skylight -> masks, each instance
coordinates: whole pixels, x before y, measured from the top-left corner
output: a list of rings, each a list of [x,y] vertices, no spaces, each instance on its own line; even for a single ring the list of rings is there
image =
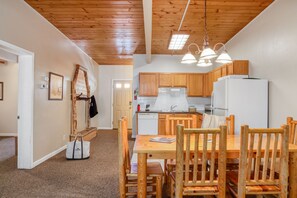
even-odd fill
[[[183,49],[184,45],[185,45],[189,37],[189,34],[172,34],[172,35],[169,45],[168,49],[171,50],[179,50]]]

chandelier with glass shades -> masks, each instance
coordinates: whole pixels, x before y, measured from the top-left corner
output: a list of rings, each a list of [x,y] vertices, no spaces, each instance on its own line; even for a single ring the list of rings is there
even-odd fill
[[[191,43],[188,47],[188,51],[183,57],[181,63],[184,64],[190,64],[198,62],[197,66],[205,67],[213,65],[212,60],[217,57],[216,61],[215,62],[219,63],[223,63],[223,64],[232,62],[232,60],[228,53],[227,53],[225,45],[222,43],[218,43],[214,45],[213,49],[210,48],[209,45],[207,30],[206,5],[206,0],[205,0],[204,9],[204,17],[205,21],[204,22],[204,31],[205,31],[203,47],[202,51],[196,43]],[[192,46],[196,46],[198,50],[196,52],[195,50],[195,55],[199,55],[200,53],[200,57],[198,61],[197,60],[193,54],[191,53],[190,48]],[[218,46],[224,47],[223,48],[222,53],[218,56],[216,50]]]

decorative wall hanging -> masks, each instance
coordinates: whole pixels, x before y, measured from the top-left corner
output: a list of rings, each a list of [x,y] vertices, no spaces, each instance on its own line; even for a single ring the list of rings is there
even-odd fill
[[[63,85],[64,77],[61,75],[50,72],[49,75],[49,92],[48,99],[51,100],[63,100]]]
[[[3,100],[4,90],[4,83],[2,82],[0,82],[0,100]]]

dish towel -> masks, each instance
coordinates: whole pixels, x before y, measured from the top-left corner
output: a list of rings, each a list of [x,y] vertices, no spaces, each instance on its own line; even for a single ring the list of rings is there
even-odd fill
[[[225,116],[219,116],[215,115],[203,114],[203,119],[201,128],[219,128],[219,126],[224,124],[226,123],[226,119]]]

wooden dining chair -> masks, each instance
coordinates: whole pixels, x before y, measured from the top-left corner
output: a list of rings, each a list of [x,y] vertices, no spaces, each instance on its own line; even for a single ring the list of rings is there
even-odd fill
[[[196,128],[197,126],[198,116],[193,114],[188,117],[178,117],[170,115],[166,115],[165,120],[165,134],[168,135],[176,135],[176,127],[178,124],[182,124],[184,127],[189,128]]]
[[[289,127],[289,142],[290,144],[294,144],[297,145],[297,136],[296,138],[297,134],[297,129],[296,124],[297,126],[297,120],[293,120],[293,118],[291,117],[287,117],[287,124]]]
[[[221,120],[224,120],[226,125],[227,125],[227,134],[230,135],[234,135],[235,133],[235,129],[234,131],[235,125],[235,117],[232,113],[231,115],[226,117],[222,116],[218,116],[221,117]],[[237,159],[227,159],[226,164],[227,162],[226,169],[229,170],[238,170],[239,164],[239,160]],[[216,159],[215,164],[215,170],[218,170],[218,162]],[[203,117],[204,119],[207,116],[216,116],[214,115],[208,115],[204,114]],[[203,127],[207,127],[207,124],[202,124]],[[212,117],[208,118],[205,119],[212,119]],[[208,164],[210,163],[209,161]]]
[[[228,180],[227,184],[230,192],[237,197],[243,198],[247,195],[277,195],[282,198],[287,198],[288,178],[288,160],[289,130],[288,125],[281,126],[283,128],[271,129],[251,129],[246,125],[241,127],[240,156],[239,170],[227,172],[227,176]],[[277,164],[279,165],[280,175],[275,171],[277,168]],[[276,163],[278,159],[280,163]]]
[[[171,197],[176,197],[180,198],[184,196],[213,195],[224,198],[226,193],[225,185],[226,183],[226,158],[227,126],[220,126],[220,128],[214,129],[186,129],[181,125],[177,125],[176,146],[176,171],[170,174],[172,180],[171,183]],[[215,160],[217,156],[219,163],[219,173],[217,178],[215,174]],[[206,163],[207,159],[211,161],[209,169],[207,168]],[[202,161],[202,168],[198,168],[199,161]],[[191,161],[195,161],[191,170],[190,165]]]
[[[130,188],[137,188],[137,164],[132,164],[131,166],[130,160],[128,140],[128,132],[127,125],[128,121],[125,117],[119,120],[118,135],[119,157],[119,183],[120,197],[123,198],[129,196],[136,196],[138,192],[131,192]],[[163,172],[160,163],[156,162],[148,162],[147,165],[147,185],[153,190],[149,192],[148,191],[148,195],[154,195],[158,198],[162,198],[162,182]]]
[[[179,123],[187,128],[196,128],[197,126],[197,115],[192,115],[189,117],[178,117],[170,115],[166,115],[165,120],[165,134],[168,135],[176,135],[176,127]],[[168,185],[167,186],[171,185],[170,184],[170,178],[168,177],[171,171],[173,171],[175,168],[176,163],[175,159],[166,159],[164,162],[165,181]],[[168,187],[167,189],[167,193],[168,195],[170,190]]]
[[[232,113],[231,115],[226,117],[227,133],[230,135],[234,135],[235,133],[235,117]]]

